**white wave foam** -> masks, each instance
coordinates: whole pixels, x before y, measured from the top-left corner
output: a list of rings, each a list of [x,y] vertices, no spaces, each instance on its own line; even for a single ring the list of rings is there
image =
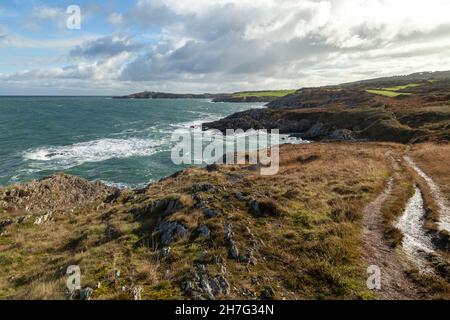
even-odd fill
[[[174,123],[170,124],[171,127],[178,128],[187,129],[196,128],[200,128],[204,123],[216,121],[220,119],[221,119],[221,117],[217,115],[209,114],[203,114],[201,118],[201,119],[194,120],[185,122]]]
[[[23,158],[27,160],[36,161],[47,163],[54,169],[65,169],[80,165],[84,163],[105,161],[109,159],[118,158],[127,158],[135,156],[148,156],[164,150],[162,149],[169,143],[164,139],[158,140],[131,138],[129,139],[102,139],[74,144],[67,146],[46,147],[29,150],[23,154]]]

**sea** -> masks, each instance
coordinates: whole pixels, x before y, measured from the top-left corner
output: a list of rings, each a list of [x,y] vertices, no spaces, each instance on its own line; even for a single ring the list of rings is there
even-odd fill
[[[92,181],[98,181],[119,187],[140,188],[185,168],[188,165],[175,165],[171,159],[171,151],[175,142],[170,140],[175,130],[200,127],[202,123],[217,120],[237,112],[255,108],[262,108],[263,104],[243,103],[214,103],[208,100],[186,99],[177,99],[121,100],[108,97],[0,97],[0,185],[8,185],[46,177],[57,172],[80,176]]]

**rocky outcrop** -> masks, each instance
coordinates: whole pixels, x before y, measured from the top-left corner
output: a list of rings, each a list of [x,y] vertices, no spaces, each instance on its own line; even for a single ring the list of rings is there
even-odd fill
[[[405,143],[431,138],[440,134],[431,132],[426,128],[412,128],[400,122],[402,115],[389,112],[384,107],[368,108],[356,108],[343,108],[283,109],[255,109],[237,113],[218,121],[203,124],[203,130],[217,129],[225,133],[227,129],[241,129],[246,130],[253,129],[257,130],[262,129],[270,130],[277,129],[283,134],[288,134],[308,140],[363,140],[386,141]]]
[[[161,219],[155,229],[155,233],[158,233],[160,236],[160,240],[162,245],[167,246],[171,244],[174,241],[187,237],[189,234],[189,230],[183,224],[176,221],[170,222],[165,221]]]
[[[212,99],[219,95],[210,94],[204,93],[206,94],[180,94],[170,93],[158,92],[147,91],[123,96],[112,97],[115,99]]]
[[[73,212],[93,203],[101,203],[109,194],[114,193],[117,189],[105,185],[99,182],[90,182],[82,178],[71,176],[64,174],[57,174],[41,180],[37,180],[14,186],[11,186],[4,189],[0,189],[0,203],[6,211],[22,211],[46,214],[56,211],[61,211],[68,210]],[[41,220],[47,220],[46,217]]]
[[[196,272],[193,272],[192,276],[190,280],[186,280],[182,285],[182,289],[186,295],[194,299],[200,299],[203,295],[208,297],[209,299],[213,299],[221,297],[227,297],[230,293],[230,284],[224,275],[218,274],[220,275],[211,276],[207,271],[205,265],[199,265]]]

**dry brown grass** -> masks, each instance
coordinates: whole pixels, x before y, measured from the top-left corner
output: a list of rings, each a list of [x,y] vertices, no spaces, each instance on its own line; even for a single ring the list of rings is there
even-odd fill
[[[211,276],[220,272],[212,261],[215,255],[224,259],[232,289],[229,298],[247,299],[252,291],[257,297],[266,285],[274,287],[278,298],[294,299],[337,298],[367,298],[372,296],[365,288],[365,272],[362,268],[359,251],[360,225],[363,208],[382,190],[387,179],[391,174],[386,151],[399,152],[404,148],[394,144],[360,143],[315,144],[281,147],[281,172],[274,176],[261,176],[249,166],[224,166],[213,172],[198,168],[189,169],[178,175],[150,186],[143,192],[124,191],[117,200],[98,209],[92,206],[61,214],[44,226],[29,224],[7,227],[8,234],[0,238],[0,298],[14,298],[23,297],[35,299],[63,298],[65,293],[65,270],[69,265],[77,264],[81,266],[83,286],[100,287],[94,291],[94,299],[131,299],[131,293],[121,289],[140,285],[144,290],[143,297],[147,299],[167,299],[184,298],[179,285],[190,276],[199,260],[206,261],[206,266]],[[187,237],[171,244],[170,258],[163,259],[160,255],[161,247],[153,232],[158,216],[150,214],[144,208],[169,196],[179,199],[183,207],[166,219],[182,222],[192,231],[202,222],[211,229],[211,239]],[[227,223],[233,224],[234,239],[241,253],[246,254],[256,241],[256,266],[248,266],[228,258],[228,252],[224,237]],[[250,198],[266,205],[268,212],[278,212],[257,217],[251,214],[249,208]],[[208,218],[194,206],[194,192],[201,198],[205,206],[220,214],[215,218]],[[213,191],[193,191],[196,185],[207,182],[213,186]],[[239,201],[236,192],[242,193],[249,201]],[[108,228],[114,228],[114,238],[107,237]],[[121,271],[120,277],[114,277],[116,269]]]
[[[409,153],[421,170],[425,172],[436,183],[440,190],[441,194],[448,203],[450,203],[450,166],[449,162],[450,158],[450,144],[441,144],[427,143],[413,146]],[[441,213],[436,202],[436,197],[430,189],[428,183],[414,171],[410,170],[421,189],[424,195],[424,199],[427,210],[425,227],[429,230],[438,234],[441,239],[440,247],[448,247],[450,243],[450,234],[446,231],[439,230],[438,223]]]
[[[410,152],[413,158],[419,166],[423,170],[438,184],[445,197],[450,201],[450,144],[437,144],[427,143],[413,146],[412,150]]]
[[[450,264],[450,260],[448,252],[449,240],[449,236],[445,231],[440,231],[437,223],[440,218],[440,212],[435,200],[435,196],[430,189],[426,181],[413,170],[409,170],[411,175],[413,175],[423,193],[426,210],[426,215],[425,228],[432,232],[435,236],[435,244],[441,249],[435,257],[430,261],[436,271],[436,274],[428,276],[422,274],[414,273],[412,275],[422,286],[428,290],[430,298],[439,299],[450,299],[450,280],[449,276]],[[427,143],[413,146],[409,153],[418,166],[438,185],[444,197],[450,200],[450,167],[449,163],[450,157],[450,144],[441,144]]]

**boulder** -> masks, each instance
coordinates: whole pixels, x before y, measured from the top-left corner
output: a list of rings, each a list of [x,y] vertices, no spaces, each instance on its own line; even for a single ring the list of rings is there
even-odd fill
[[[162,245],[167,246],[174,241],[185,237],[189,235],[189,230],[182,224],[176,221],[168,222],[164,220],[160,220],[154,232],[160,233],[161,241]]]

